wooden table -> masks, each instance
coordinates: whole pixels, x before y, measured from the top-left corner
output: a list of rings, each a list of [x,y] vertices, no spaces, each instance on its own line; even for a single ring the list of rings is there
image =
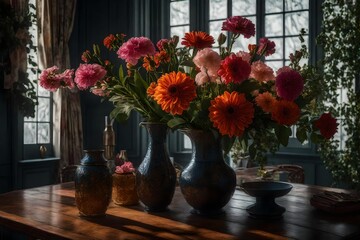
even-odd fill
[[[290,193],[284,197],[278,198],[277,202],[287,209],[282,219],[274,220],[259,220],[248,217],[245,208],[254,202],[254,198],[237,189],[232,199],[225,208],[226,214],[215,217],[204,217],[190,214],[191,207],[184,200],[179,189],[177,189],[169,211],[151,214],[144,212],[141,205],[133,207],[120,207],[111,203],[107,212],[107,216],[102,218],[80,218],[74,200],[74,186],[72,182],[66,184],[47,186],[37,188],[11,192],[0,195],[0,225],[25,234],[31,237],[45,239],[113,239],[215,239],[219,240],[230,239],[318,239],[360,239],[360,213],[353,213],[346,215],[334,215],[314,209],[309,203],[309,198],[315,193],[325,190],[341,191],[337,189],[333,189],[296,184]]]

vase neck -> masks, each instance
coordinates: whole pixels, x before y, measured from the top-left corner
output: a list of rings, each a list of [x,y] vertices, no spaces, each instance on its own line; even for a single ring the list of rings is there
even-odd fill
[[[104,155],[104,150],[84,150],[85,154],[84,158],[81,161],[81,165],[104,165],[106,164],[106,160],[104,158],[103,153]]]
[[[149,134],[151,144],[165,144],[168,130],[168,128],[166,124],[156,123],[142,123],[143,126],[145,126]]]
[[[188,135],[192,142],[193,150],[193,159],[196,159],[196,161],[223,161],[223,156],[221,144],[221,138],[219,134],[215,132],[210,131],[198,130],[191,129],[184,132]]]

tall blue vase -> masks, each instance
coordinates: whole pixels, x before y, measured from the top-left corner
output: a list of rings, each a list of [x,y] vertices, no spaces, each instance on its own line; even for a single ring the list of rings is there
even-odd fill
[[[193,152],[191,160],[189,164],[182,172],[180,176],[179,182],[182,194],[189,205],[193,207],[192,213],[203,215],[216,215],[224,212],[222,208],[229,202],[235,190],[236,184],[236,175],[234,170],[225,163],[221,143],[221,137],[216,131],[207,131],[192,129],[185,130],[181,130],[192,140]]]
[[[166,142],[168,128],[166,124],[148,122],[144,122],[140,124],[146,128],[149,135],[149,140],[147,152],[142,162],[138,168],[136,174],[137,191],[138,193],[139,199],[143,204],[146,211],[153,212],[165,211],[172,200],[174,194],[176,182],[176,174],[175,169],[169,157]]]
[[[103,156],[104,150],[84,150],[85,155],[81,161],[81,165],[77,167],[75,174],[75,197],[76,205],[79,210],[80,216],[91,217],[104,216],[111,200],[112,192],[112,177],[107,166],[107,162]]]

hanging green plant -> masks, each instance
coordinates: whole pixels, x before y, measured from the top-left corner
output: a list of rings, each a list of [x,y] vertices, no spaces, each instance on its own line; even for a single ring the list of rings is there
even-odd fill
[[[360,95],[359,91],[360,55],[360,1],[338,0],[325,0],[322,5],[323,13],[323,29],[317,40],[324,50],[324,58],[323,62],[324,72],[323,76],[326,84],[326,89],[324,89],[326,106],[340,120],[340,140],[334,140],[320,145],[320,152],[327,168],[330,170],[335,181],[339,183],[345,183],[354,188],[360,189]]]
[[[28,54],[31,50],[36,52],[36,48],[31,40],[32,36],[28,30],[36,20],[36,16],[31,12],[29,8],[36,8],[31,3],[23,14],[18,12],[8,4],[0,1],[0,56],[1,63],[0,65],[5,75],[11,74],[12,68],[11,54],[16,51],[21,47],[25,49]],[[35,108],[38,103],[37,99],[36,90],[34,86],[36,83],[36,79],[30,80],[27,72],[19,68],[16,74],[16,79],[11,81],[9,87],[9,92],[18,106],[24,117],[35,117]],[[37,63],[28,55],[27,59],[27,63],[31,68],[34,74],[37,72]]]

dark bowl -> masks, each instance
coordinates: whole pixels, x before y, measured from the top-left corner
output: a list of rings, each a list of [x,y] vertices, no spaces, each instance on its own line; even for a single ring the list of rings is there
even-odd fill
[[[240,187],[244,190],[243,191],[250,195],[250,196],[263,198],[264,197],[268,197],[275,198],[283,196],[290,192],[293,186],[291,184],[283,182],[260,181],[259,181],[257,182],[248,182],[242,183]]]

